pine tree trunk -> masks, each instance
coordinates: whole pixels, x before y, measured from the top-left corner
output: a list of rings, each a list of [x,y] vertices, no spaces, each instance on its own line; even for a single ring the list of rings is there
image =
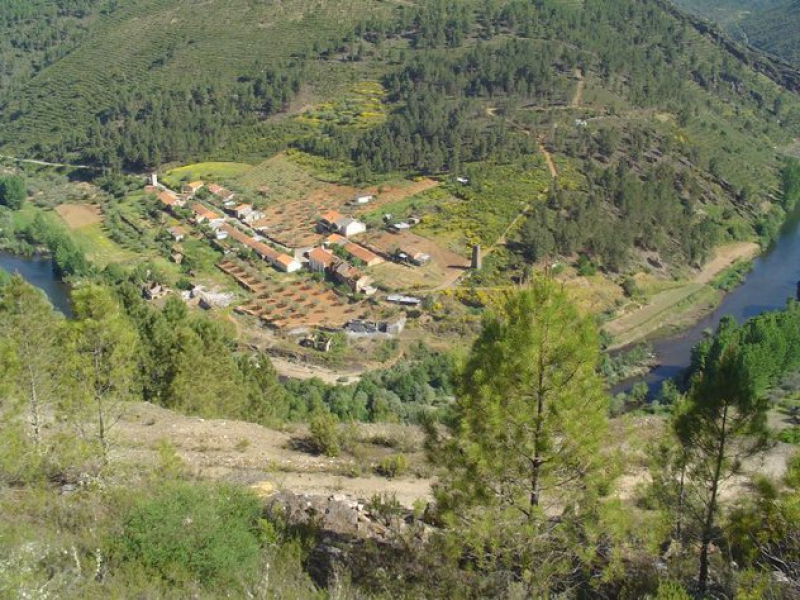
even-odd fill
[[[711,483],[711,496],[707,507],[702,531],[700,559],[698,582],[698,591],[702,596],[706,593],[708,583],[709,567],[709,548],[711,543],[717,506],[717,500],[723,463],[725,456],[727,429],[727,405],[723,412],[718,449],[715,459],[714,474]]]
[[[541,439],[543,427],[543,421],[545,400],[544,385],[545,374],[544,355],[543,348],[540,348],[539,356],[538,375],[537,406],[536,424],[534,434],[533,444],[534,448],[534,457],[532,461],[531,478],[530,509],[532,509],[539,506],[540,498],[539,482],[541,467],[543,460],[540,454]],[[534,511],[530,511],[532,516]]]
[[[41,448],[41,410],[33,367],[29,363],[28,368],[28,373],[30,384],[30,401],[29,405],[34,444],[38,452]]]

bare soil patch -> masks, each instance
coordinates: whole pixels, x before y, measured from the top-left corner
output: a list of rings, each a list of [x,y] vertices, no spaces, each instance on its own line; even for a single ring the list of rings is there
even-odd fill
[[[738,242],[731,244],[719,247],[716,252],[715,257],[705,265],[698,274],[694,277],[694,281],[698,283],[708,283],[718,274],[738,261],[751,259],[757,255],[760,249],[758,244],[751,242]]]
[[[715,257],[710,261],[685,285],[666,290],[653,296],[646,305],[636,308],[612,320],[605,325],[604,330],[615,339],[612,349],[634,342],[665,328],[689,325],[708,311],[719,299],[721,293],[713,289],[708,285],[718,274],[738,261],[753,258],[759,250],[758,244],[747,242],[739,242],[718,248]]]
[[[373,201],[356,210],[357,214],[362,214],[373,211],[378,207],[400,201],[424,192],[438,186],[438,182],[429,178],[425,178],[418,181],[406,181],[393,185],[385,185],[380,188],[369,188],[364,193],[376,196]]]
[[[87,204],[61,204],[54,209],[64,221],[70,229],[78,229],[102,222],[102,212],[99,207]]]
[[[413,248],[429,255],[431,259],[429,263],[423,266],[413,266],[387,262],[373,267],[370,271],[371,275],[388,287],[400,290],[404,289],[439,288],[447,287],[461,277],[470,266],[470,260],[428,239],[410,232],[393,233],[385,231],[368,232],[360,241],[370,249],[390,257],[399,248],[407,249]]]
[[[250,423],[222,419],[209,420],[181,415],[148,403],[132,403],[125,417],[117,425],[114,431],[115,442],[112,452],[112,460],[142,468],[156,466],[158,446],[166,441],[173,446],[190,474],[200,478],[256,485],[261,489],[285,489],[299,494],[327,495],[338,493],[366,499],[381,493],[394,494],[403,505],[410,506],[418,499],[429,500],[431,496],[430,479],[411,475],[391,479],[370,475],[370,465],[384,456],[398,453],[395,449],[369,444],[369,454],[357,457],[347,454],[334,458],[316,456],[292,449],[292,440],[307,433],[302,426],[291,432],[273,430]],[[359,438],[366,439],[375,436],[413,441],[414,449],[407,454],[410,465],[421,464],[424,459],[419,448],[422,433],[412,426],[359,425]]]
[[[253,299],[237,308],[241,312],[258,318],[268,325],[281,329],[291,329],[299,327],[315,327],[340,328],[349,321],[355,319],[366,319],[369,315],[369,306],[362,302],[352,303],[316,281],[305,279],[278,282],[264,279],[262,283],[261,292]]]

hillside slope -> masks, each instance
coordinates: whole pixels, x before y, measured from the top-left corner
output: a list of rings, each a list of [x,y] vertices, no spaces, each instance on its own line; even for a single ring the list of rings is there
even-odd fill
[[[463,253],[472,243],[493,244],[501,234],[512,255],[539,263],[551,256],[584,257],[586,269],[624,270],[633,258],[642,265],[699,265],[718,244],[774,237],[786,208],[781,197],[781,149],[800,135],[800,100],[786,89],[800,86],[798,72],[747,50],[660,0],[595,0],[581,4],[547,1],[534,5],[524,0],[431,0],[395,4],[373,0],[287,0],[283,2],[138,0],[97,4],[78,45],[7,98],[0,115],[0,144],[6,152],[140,171],[173,162],[207,159],[257,163],[281,150],[301,151],[315,174],[341,182],[378,185],[391,176],[451,177],[469,171],[477,185],[450,189],[452,201],[422,197],[413,209],[426,218],[422,228]],[[531,173],[530,163],[548,159],[556,184]]]
[[[56,153],[63,144],[73,146],[75,137],[81,138],[89,124],[107,117],[109,110],[134,97],[143,101],[164,97],[164,93],[203,94],[215,89],[225,96],[240,78],[256,77],[267,69],[289,59],[296,53],[312,50],[318,41],[324,46],[329,40],[344,37],[365,12],[379,14],[389,5],[372,0],[346,0],[334,3],[317,0],[295,0],[260,2],[241,0],[198,2],[194,0],[131,0],[123,3],[94,3],[95,13],[77,47],[62,58],[40,71],[17,93],[0,98],[6,102],[0,111],[5,122],[1,140],[15,148],[50,145]],[[67,21],[67,16],[56,17],[60,29]],[[27,21],[34,21],[38,18],[31,14]]]
[[[796,0],[675,0],[676,4],[684,9],[717,23],[735,38],[781,58],[800,68],[800,2]]]

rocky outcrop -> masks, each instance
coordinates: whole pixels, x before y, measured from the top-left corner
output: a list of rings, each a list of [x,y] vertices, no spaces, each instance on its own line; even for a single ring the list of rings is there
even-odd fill
[[[268,516],[279,519],[289,528],[313,537],[313,546],[303,566],[318,586],[327,587],[345,570],[353,581],[375,579],[375,575],[387,561],[397,564],[412,564],[411,556],[425,545],[433,528],[416,518],[413,512],[393,504],[377,506],[348,496],[336,494],[329,497],[301,495],[280,491],[269,498],[265,510]]]

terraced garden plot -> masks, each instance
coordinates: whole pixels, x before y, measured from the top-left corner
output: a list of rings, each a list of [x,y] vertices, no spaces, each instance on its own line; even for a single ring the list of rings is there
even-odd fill
[[[270,203],[283,203],[302,199],[323,184],[314,178],[303,168],[287,158],[285,154],[281,153],[259,164],[237,179],[237,183],[246,190],[256,193]]]
[[[221,183],[236,179],[243,176],[253,168],[250,164],[232,162],[203,162],[170,169],[162,179],[165,184],[175,189],[179,189],[182,181],[186,180],[193,181],[200,180],[211,183]]]
[[[99,207],[93,205],[83,204],[62,204],[54,208],[70,229],[77,229],[102,222],[102,213]]]
[[[236,311],[256,317],[269,326],[279,329],[290,329],[300,327],[312,327],[339,328],[352,319],[363,319],[369,317],[369,306],[364,303],[351,303],[323,285],[311,280],[294,280],[282,282],[263,280],[264,290],[252,300],[238,307]]]
[[[424,178],[418,181],[398,181],[397,183],[383,184],[380,189],[376,188],[370,188],[361,192],[361,194],[370,194],[375,195],[375,199],[366,205],[356,208],[354,212],[359,215],[364,215],[374,212],[382,207],[393,205],[404,201],[412,197],[437,187],[440,183],[430,178]]]
[[[352,208],[347,204],[359,191],[354,188],[329,184],[325,184],[302,199],[276,204],[263,209],[265,217],[254,225],[264,223],[268,224],[263,234],[278,244],[292,248],[300,248],[318,245],[325,236],[315,231],[318,216],[333,209],[344,215],[351,214]]]

